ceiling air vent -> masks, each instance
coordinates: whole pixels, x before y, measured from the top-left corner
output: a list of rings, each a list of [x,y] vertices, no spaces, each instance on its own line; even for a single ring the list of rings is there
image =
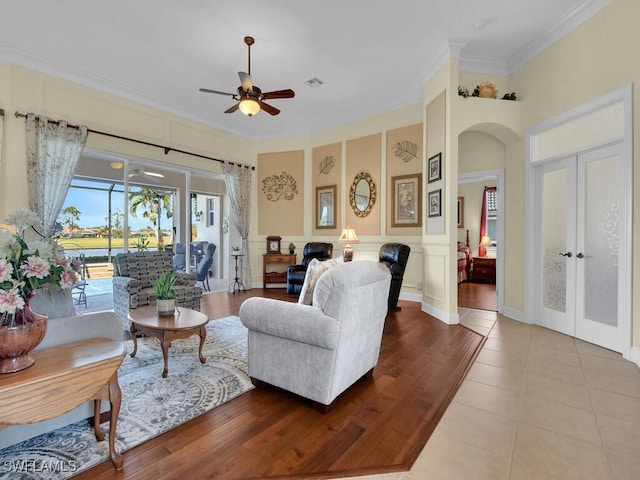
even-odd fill
[[[306,81],[305,84],[312,88],[316,88],[322,85],[323,85],[324,82],[323,82],[319,79],[315,77]]]

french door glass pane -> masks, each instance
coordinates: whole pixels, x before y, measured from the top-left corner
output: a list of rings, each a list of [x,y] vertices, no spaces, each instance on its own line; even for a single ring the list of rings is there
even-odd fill
[[[566,284],[567,276],[567,257],[560,255],[566,250],[567,190],[568,172],[565,168],[544,172],[542,179],[542,230],[541,234],[542,244],[542,303],[543,307],[561,312],[566,312],[567,292]]]
[[[620,199],[618,156],[613,156],[586,163],[585,177],[585,230],[584,234],[585,290],[585,318],[617,327],[619,236],[619,220],[618,211]]]

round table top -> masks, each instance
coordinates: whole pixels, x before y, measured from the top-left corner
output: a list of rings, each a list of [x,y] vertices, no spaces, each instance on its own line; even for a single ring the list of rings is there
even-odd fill
[[[200,327],[208,323],[209,319],[205,314],[194,310],[182,307],[177,307],[176,311],[173,315],[159,316],[157,312],[157,305],[152,305],[145,307],[131,310],[128,315],[129,319],[138,326],[151,328],[161,330],[175,330],[192,329]]]

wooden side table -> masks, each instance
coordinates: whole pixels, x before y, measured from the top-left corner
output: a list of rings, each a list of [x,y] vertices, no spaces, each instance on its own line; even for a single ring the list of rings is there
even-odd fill
[[[193,335],[199,335],[200,339],[199,350],[199,359],[202,364],[206,363],[206,359],[202,353],[203,348],[206,338],[206,325],[209,321],[207,315],[194,310],[178,306],[174,315],[160,316],[157,312],[157,307],[154,305],[131,310],[127,316],[131,322],[131,335],[133,339],[134,347],[130,356],[135,357],[137,350],[137,331],[160,340],[164,363],[162,377],[166,378],[168,374],[168,349],[174,339],[185,339]]]
[[[34,423],[50,419],[63,414],[90,400],[94,400],[94,427],[96,439],[100,441],[104,440],[104,433],[100,427],[100,400],[107,399],[111,405],[109,436],[109,448],[112,462],[117,469],[122,468],[123,458],[115,449],[116,430],[121,401],[121,392],[117,377],[117,371],[124,358],[126,351],[123,343],[102,338],[94,338],[34,351],[30,354],[35,360],[35,364],[27,369],[14,373],[0,376],[0,428],[15,425]]]
[[[496,283],[496,259],[492,257],[477,257],[473,259],[472,274],[472,281],[477,282],[481,282]]]
[[[266,284],[282,283],[286,283],[286,269],[284,272],[274,271],[267,271],[267,266],[272,264],[287,265],[296,265],[296,254],[263,254],[263,288],[266,288]]]

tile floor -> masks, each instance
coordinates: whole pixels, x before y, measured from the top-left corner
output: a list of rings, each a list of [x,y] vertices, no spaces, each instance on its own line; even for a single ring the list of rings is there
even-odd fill
[[[599,479],[640,479],[640,370],[634,363],[624,360],[621,355],[541,327],[523,324],[492,312],[478,310],[460,309],[461,323],[487,336],[487,341],[458,392],[411,471],[407,472],[354,478],[386,480],[448,479],[457,480],[490,479]]]

